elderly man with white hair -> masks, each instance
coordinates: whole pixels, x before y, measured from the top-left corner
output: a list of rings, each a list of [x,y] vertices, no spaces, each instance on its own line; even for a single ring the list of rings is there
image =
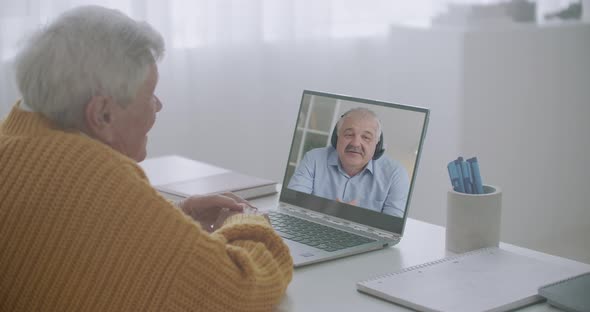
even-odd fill
[[[248,203],[233,194],[191,197],[179,204],[179,209],[155,191],[137,163],[146,157],[147,135],[163,105],[154,93],[158,80],[158,61],[164,53],[163,37],[147,24],[135,21],[118,11],[92,6],[70,10],[31,37],[16,59],[16,78],[22,97],[0,125],[0,311],[236,311],[271,310],[281,299],[292,277],[292,260],[287,247],[262,215],[242,213]]]

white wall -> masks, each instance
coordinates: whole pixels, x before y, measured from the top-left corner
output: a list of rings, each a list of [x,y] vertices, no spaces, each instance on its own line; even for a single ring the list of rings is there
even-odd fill
[[[492,31],[468,32],[465,37],[464,82],[463,110],[465,130],[461,149],[467,154],[477,154],[480,158],[484,179],[503,188],[502,240],[555,254],[566,255],[590,263],[590,136],[590,24],[566,25],[540,27],[528,26]]]

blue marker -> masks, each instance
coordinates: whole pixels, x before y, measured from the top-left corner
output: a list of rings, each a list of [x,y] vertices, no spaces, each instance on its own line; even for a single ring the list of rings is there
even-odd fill
[[[474,158],[467,159],[467,161],[470,165],[473,183],[475,192],[473,193],[479,194],[483,194],[483,188],[482,179],[480,174],[480,170],[477,158],[473,157]]]
[[[465,189],[463,176],[462,165],[463,159],[462,157],[458,157],[457,160],[454,160],[455,168],[456,166],[457,173],[460,179],[459,180],[459,192],[465,192]]]
[[[463,161],[461,162],[462,168],[463,179],[464,183],[465,193],[472,194],[474,193],[473,190],[471,178],[471,173],[470,166],[467,162]]]
[[[461,185],[460,183],[462,179],[461,178],[457,171],[457,169],[454,161],[452,161],[448,163],[447,167],[449,174],[449,175],[453,189],[454,190],[458,192],[462,192],[461,189]]]

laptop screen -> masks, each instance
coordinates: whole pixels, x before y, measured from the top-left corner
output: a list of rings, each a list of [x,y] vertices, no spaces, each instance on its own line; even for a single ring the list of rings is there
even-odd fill
[[[293,205],[395,233],[402,234],[409,205],[429,116],[429,109],[307,90],[303,93],[282,187],[280,200]]]

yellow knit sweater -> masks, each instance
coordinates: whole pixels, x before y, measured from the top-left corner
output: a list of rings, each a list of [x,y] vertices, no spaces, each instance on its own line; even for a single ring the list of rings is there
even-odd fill
[[[103,144],[77,133],[61,130],[39,114],[22,111],[16,105],[0,127],[0,311],[252,311],[269,310],[280,301],[292,276],[292,260],[286,246],[262,217],[239,215],[230,218],[222,228],[210,235],[158,194],[150,185],[144,173],[135,162]]]

